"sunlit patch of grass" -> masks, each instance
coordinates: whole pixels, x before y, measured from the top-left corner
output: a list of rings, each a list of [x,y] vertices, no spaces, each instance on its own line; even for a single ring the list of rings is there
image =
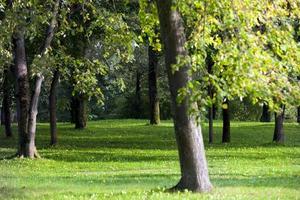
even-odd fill
[[[39,124],[37,132],[37,146],[40,153],[43,158],[38,160],[17,159],[0,161],[0,199],[154,199],[260,199],[296,199],[300,197],[300,126],[294,123],[285,124],[285,131],[288,139],[284,145],[277,145],[272,143],[273,123],[237,122],[232,122],[232,144],[221,144],[221,121],[215,124],[216,141],[214,144],[206,144],[206,150],[209,166],[210,175],[214,188],[211,193],[203,194],[194,194],[189,192],[179,193],[168,193],[163,190],[175,185],[180,176],[177,150],[171,121],[166,121],[158,126],[149,126],[146,120],[105,120],[101,121],[90,122],[87,129],[82,131],[74,130],[72,124],[64,123],[59,123],[59,144],[54,147],[49,147],[49,124]],[[16,139],[5,139],[2,133],[0,137],[0,158],[14,154],[16,150]],[[207,124],[204,124],[203,133],[207,143]],[[16,136],[16,126],[14,132]]]

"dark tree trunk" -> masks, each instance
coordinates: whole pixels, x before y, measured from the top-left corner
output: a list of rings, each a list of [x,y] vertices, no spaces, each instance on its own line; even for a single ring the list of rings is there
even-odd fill
[[[86,100],[84,96],[85,95],[74,95],[76,96],[72,97],[72,102],[74,110],[73,111],[74,116],[75,129],[83,129],[86,127],[87,115],[87,109]]]
[[[181,173],[181,178],[178,184],[172,189],[177,190],[190,190],[196,192],[203,192],[210,191],[212,188],[209,178],[207,164],[204,147],[201,129],[200,125],[196,121],[194,117],[189,115],[189,109],[191,106],[196,108],[197,104],[190,105],[188,100],[186,97],[180,104],[177,100],[178,90],[186,85],[191,79],[187,71],[191,68],[189,64],[180,68],[179,70],[173,73],[172,66],[177,63],[177,56],[186,56],[187,52],[184,46],[186,41],[182,19],[178,11],[172,8],[172,0],[156,0],[159,16],[162,37],[165,50],[165,58],[170,90],[171,94],[172,106],[174,113],[173,119],[174,121],[175,132],[180,161]]]
[[[140,69],[137,69],[136,76],[136,83],[135,100],[135,118],[139,119],[141,116],[141,74],[139,70]]]
[[[223,117],[223,127],[222,142],[225,143],[229,143],[231,139],[230,128],[230,118],[229,101],[227,100],[226,99],[223,103],[223,107],[222,111]]]
[[[148,51],[149,65],[148,79],[149,89],[150,112],[150,124],[152,125],[156,125],[160,123],[160,115],[159,100],[157,88],[157,80],[158,60],[158,52],[157,52],[149,45]]]
[[[28,76],[26,59],[25,48],[24,36],[22,32],[18,32],[14,34],[13,42],[14,46],[14,54],[15,58],[14,59],[16,82],[16,97],[17,101],[18,123],[18,136],[19,134],[18,155],[21,157],[28,157],[29,155],[27,150],[29,146],[28,123],[28,116],[30,97],[29,83]]]
[[[208,112],[209,128],[209,143],[212,144],[214,140],[213,125],[213,108],[211,107],[210,106]]]
[[[57,142],[57,123],[56,125],[57,118],[56,113],[57,107],[56,109],[57,98],[56,100],[57,87],[59,79],[60,73],[58,69],[56,69],[56,71],[54,73],[51,85],[49,99],[49,104],[50,122],[50,127],[51,139],[50,143],[51,145],[55,145]]]
[[[9,70],[5,70],[4,72],[3,91],[3,103],[2,103],[4,123],[5,127],[5,133],[6,137],[12,137],[11,120],[11,112],[12,100],[12,96],[11,92],[13,83],[12,82],[12,78],[11,71]]]
[[[297,122],[300,123],[300,107],[298,107],[297,110]]]
[[[70,122],[73,124],[75,124],[76,118],[76,105],[77,107],[76,102],[77,102],[75,96],[71,96],[70,105]]]
[[[38,74],[36,77],[35,83],[35,87],[31,98],[29,114],[28,127],[29,141],[28,154],[30,158],[39,157],[35,144],[36,126],[36,120],[38,112],[38,102],[40,94],[42,82],[43,82],[44,78],[42,75]]]
[[[267,104],[263,104],[263,110],[262,115],[260,119],[261,122],[271,122],[271,112],[269,110],[269,106]]]
[[[3,104],[2,102],[1,113],[1,125],[4,125],[5,124],[4,113],[4,109]]]
[[[209,109],[208,111],[209,129],[209,143],[213,143],[214,134],[213,133],[213,114],[214,116],[213,104],[207,109]],[[207,70],[208,74],[213,74],[213,67],[214,63],[210,53],[209,53],[206,60]],[[213,101],[214,96],[213,85],[210,83],[208,87],[208,94],[210,97],[211,101]]]
[[[212,106],[213,112],[213,120],[216,120],[217,114],[217,108],[216,104],[213,104],[213,108]]]
[[[274,130],[273,141],[279,143],[283,143],[285,139],[285,135],[284,133],[283,126],[285,111],[285,106],[282,106],[281,111],[279,113],[275,113],[275,126]]]

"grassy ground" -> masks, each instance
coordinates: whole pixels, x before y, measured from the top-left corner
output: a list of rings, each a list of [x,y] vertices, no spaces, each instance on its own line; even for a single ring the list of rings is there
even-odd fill
[[[286,145],[276,145],[271,143],[272,138],[273,124],[237,122],[232,124],[232,143],[225,145],[220,143],[221,135],[221,123],[216,123],[216,143],[212,145],[207,145],[207,126],[204,124],[204,133],[211,180],[215,189],[209,194],[175,193],[167,193],[162,190],[175,185],[179,178],[178,158],[173,133],[172,123],[164,121],[161,125],[153,127],[146,125],[147,121],[143,120],[110,120],[106,121],[89,122],[87,131],[75,131],[70,124],[59,124],[59,144],[55,147],[49,147],[49,128],[47,124],[39,124],[37,132],[37,146],[43,158],[38,160],[17,159],[9,160],[0,160],[0,199],[131,199],[163,199],[270,199],[300,199],[300,126],[294,123],[285,124],[285,130],[287,137]],[[14,154],[16,145],[16,139],[5,139],[2,133],[0,137],[0,158]]]

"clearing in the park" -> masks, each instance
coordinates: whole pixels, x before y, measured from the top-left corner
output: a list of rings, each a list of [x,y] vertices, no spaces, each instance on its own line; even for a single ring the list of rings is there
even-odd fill
[[[232,140],[230,144],[221,144],[221,138],[222,126],[220,121],[215,124],[215,143],[210,145],[208,141],[207,124],[203,125],[203,131],[211,181],[214,187],[211,193],[170,193],[163,191],[178,182],[180,171],[174,133],[171,121],[163,121],[159,126],[149,126],[147,120],[105,120],[89,122],[86,130],[80,131],[74,130],[72,125],[68,123],[58,123],[59,143],[54,147],[49,146],[49,124],[38,124],[37,146],[42,159],[33,160],[23,159],[0,160],[0,199],[130,199],[151,199],[155,200],[178,199],[250,199],[300,199],[300,142],[299,125],[295,123],[285,123],[286,141],[284,145],[271,143],[273,135],[273,124],[253,122],[232,122]],[[14,154],[17,138],[7,139],[0,135],[0,159]],[[16,126],[12,129],[16,132]]]

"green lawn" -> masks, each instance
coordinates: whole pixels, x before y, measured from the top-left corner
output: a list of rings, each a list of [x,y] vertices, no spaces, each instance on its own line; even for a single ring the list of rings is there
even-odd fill
[[[194,194],[189,192],[181,193],[168,193],[163,190],[174,185],[179,179],[180,173],[176,145],[173,134],[172,122],[164,122],[158,126],[152,127],[148,125],[146,120],[108,120],[104,121],[90,122],[87,130],[81,131],[74,130],[72,124],[59,124],[59,144],[55,147],[49,147],[49,124],[39,124],[37,132],[37,146],[40,153],[43,158],[38,160],[19,159],[7,160],[0,160],[0,199],[117,199],[162,199],[244,199],[300,199],[300,126],[295,123],[284,124],[287,140],[285,145],[278,145],[271,143],[273,128],[273,123],[232,122],[232,143],[225,145],[220,143],[221,137],[221,123],[215,123],[216,141],[213,145],[207,145],[207,124],[204,125],[204,133],[211,180],[214,186],[213,192],[206,194]],[[16,139],[5,139],[1,128],[0,145],[0,158],[14,154],[16,150]]]

